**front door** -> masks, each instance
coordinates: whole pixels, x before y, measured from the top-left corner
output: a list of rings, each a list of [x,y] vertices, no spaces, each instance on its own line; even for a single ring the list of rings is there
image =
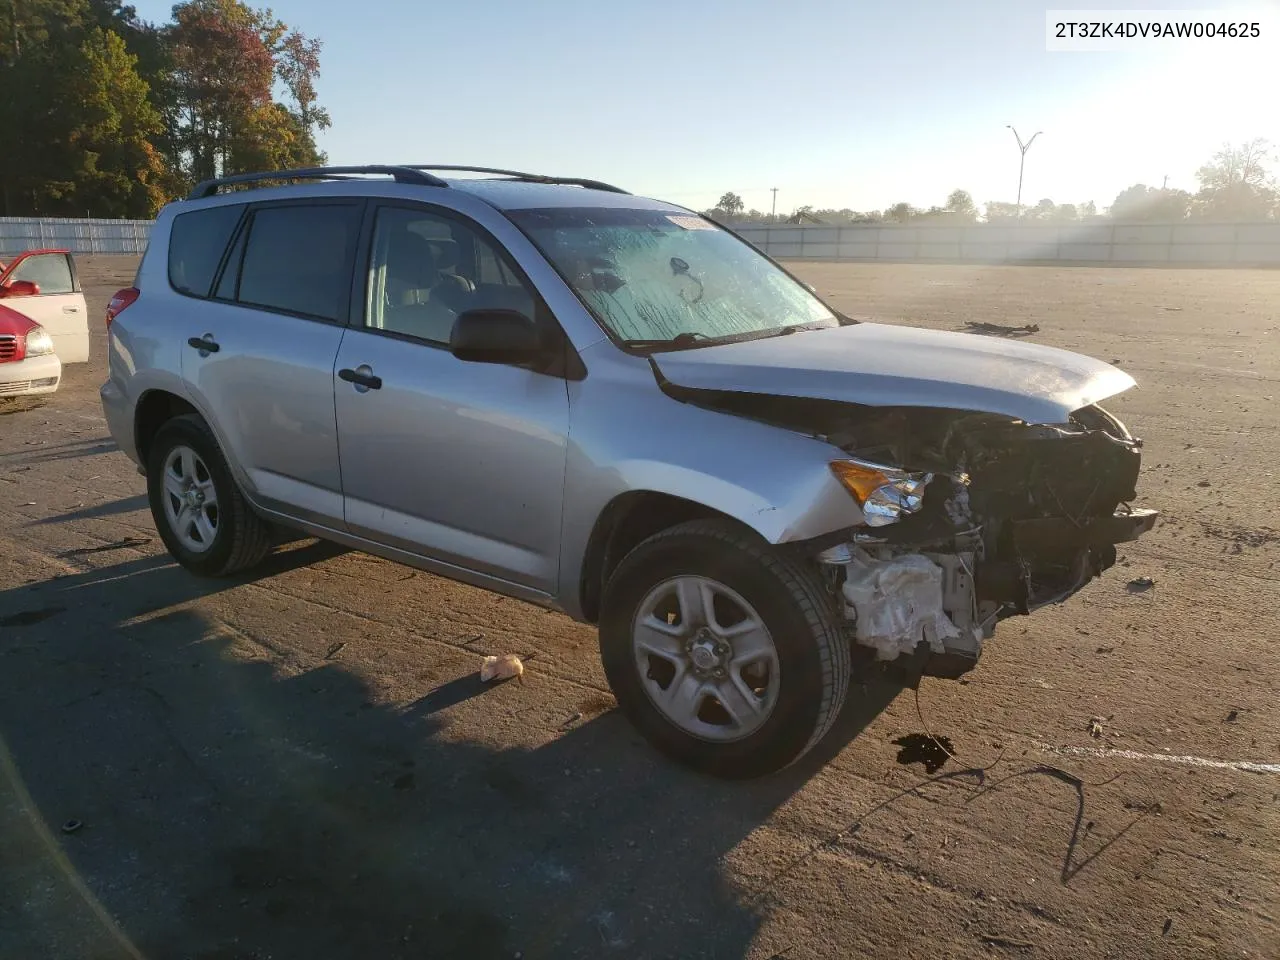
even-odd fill
[[[71,254],[63,250],[51,251],[33,251],[19,255],[0,275],[0,296],[13,284],[23,281],[34,284],[37,292],[32,295],[4,295],[3,304],[39,323],[48,333],[53,341],[55,353],[63,364],[85,362],[89,357],[89,336],[86,304],[75,271]]]
[[[567,386],[563,379],[517,367],[463,362],[446,348],[454,319],[461,310],[482,307],[516,309],[535,316],[536,296],[505,253],[476,226],[423,206],[385,206],[376,211],[363,323],[350,327],[340,348],[334,387],[347,526],[354,534],[539,593],[552,594],[556,583],[569,413]]]
[[[211,207],[176,217],[170,244],[170,274],[189,296],[173,317],[174,335],[182,338],[182,374],[196,404],[214,425],[227,454],[246,476],[252,496],[262,506],[301,520],[340,529],[344,526],[333,391],[335,358],[345,330],[363,203],[346,201],[258,204],[249,208],[226,256],[222,253],[239,218],[237,208]],[[220,277],[214,277],[219,261],[227,262]]]

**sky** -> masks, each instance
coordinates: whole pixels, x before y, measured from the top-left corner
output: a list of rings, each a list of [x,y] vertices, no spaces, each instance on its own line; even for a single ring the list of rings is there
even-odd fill
[[[319,140],[333,164],[403,162],[475,164],[597,179],[697,209],[709,208],[726,190],[738,193],[749,207],[769,211],[775,186],[780,214],[802,205],[873,211],[903,200],[919,207],[942,205],[952,189],[966,188],[978,204],[1016,199],[1020,154],[1008,123],[1026,137],[1043,130],[1026,156],[1022,203],[1095,201],[1101,212],[1123,188],[1138,182],[1195,190],[1195,170],[1225,143],[1264,137],[1280,146],[1280,112],[1270,106],[1280,71],[1280,43],[1214,38],[1173,45],[1147,42],[1119,52],[1047,52],[1046,9],[1243,11],[1280,41],[1280,0],[1262,0],[1250,9],[1230,2],[1030,0],[616,0],[360,0],[249,0],[324,44],[318,93],[334,124]],[[172,3],[133,0],[143,19],[167,21]]]

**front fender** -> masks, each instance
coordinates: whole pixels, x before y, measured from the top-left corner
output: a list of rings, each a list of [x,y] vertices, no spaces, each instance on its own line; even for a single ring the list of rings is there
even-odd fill
[[[615,465],[624,492],[645,492],[666,495],[699,504],[737,520],[773,544],[809,539],[863,523],[862,516],[853,499],[835,479],[826,464],[837,455],[786,464],[775,463],[734,479],[671,461],[633,460]]]
[[[831,473],[828,463],[848,456],[829,442],[777,426],[681,402],[660,392],[648,365],[592,356],[588,358],[589,377],[570,386],[571,422],[565,481],[558,602],[571,615],[580,616],[580,586],[589,543],[603,511],[619,496],[639,492],[660,494],[684,500],[735,519],[774,544],[808,540],[864,524],[858,505]]]

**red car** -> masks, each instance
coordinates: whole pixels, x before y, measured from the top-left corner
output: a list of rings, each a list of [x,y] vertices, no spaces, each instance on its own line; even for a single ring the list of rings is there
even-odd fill
[[[61,375],[61,363],[54,351],[54,341],[39,323],[12,309],[0,304],[0,397],[20,396],[51,393],[57,389]]]
[[[67,249],[35,249],[22,252],[7,264],[0,264],[0,302],[40,324],[53,340],[55,353],[63,364],[86,362],[89,358],[90,340],[86,305],[72,254]]]

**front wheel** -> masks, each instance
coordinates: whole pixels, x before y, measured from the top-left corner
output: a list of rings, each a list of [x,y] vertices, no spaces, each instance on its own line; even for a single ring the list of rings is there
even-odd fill
[[[694,521],[669,529],[643,542],[624,558],[606,587],[600,632],[603,666],[621,707],[641,733],[666,754],[690,766],[721,777],[746,778],[770,773],[794,762],[820,740],[837,717],[850,684],[850,651],[831,599],[817,573],[778,553],[757,537],[726,521]]]

